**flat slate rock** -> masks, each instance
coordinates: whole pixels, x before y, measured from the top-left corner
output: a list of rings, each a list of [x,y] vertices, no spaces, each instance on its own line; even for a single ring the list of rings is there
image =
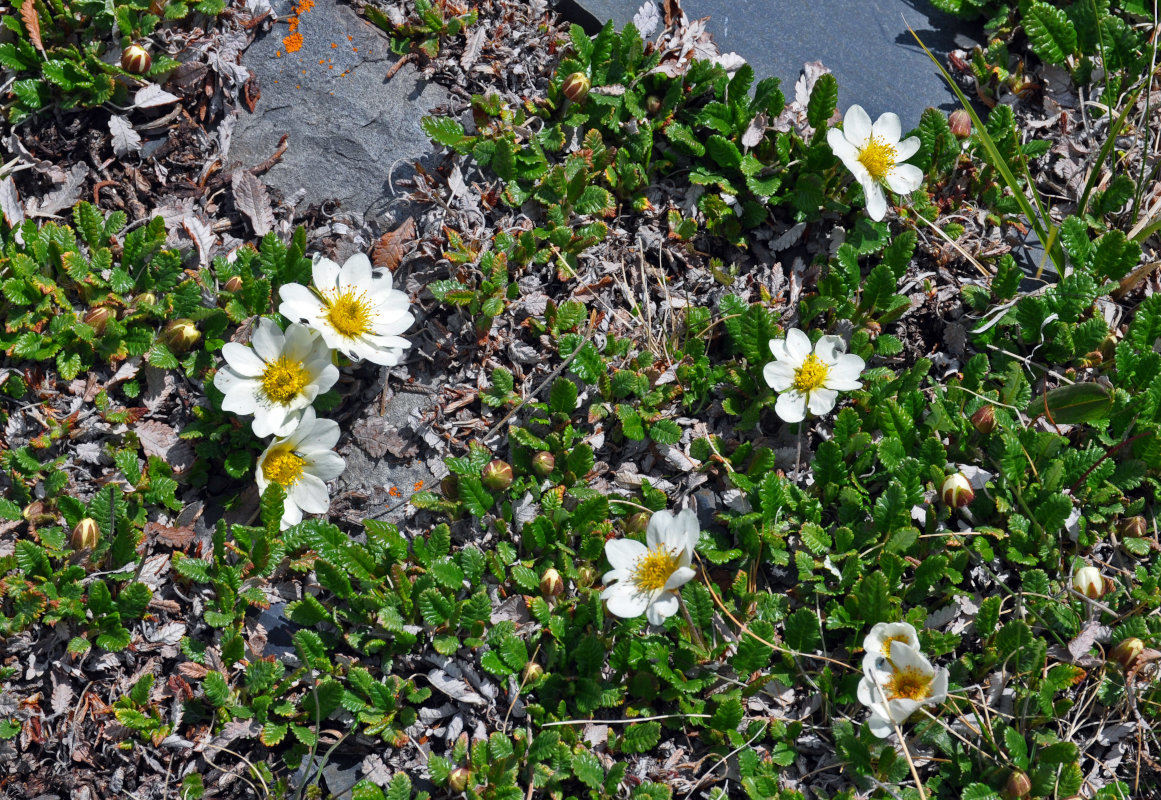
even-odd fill
[[[840,111],[857,102],[874,118],[887,110],[899,114],[905,131],[918,125],[923,109],[933,106],[948,112],[958,107],[957,99],[907,30],[905,19],[937,56],[959,47],[970,48],[983,37],[979,28],[935,9],[924,0],[712,0],[682,0],[682,8],[689,19],[710,18],[707,28],[722,52],[735,51],[751,64],[758,78],[773,76],[781,78],[784,92],[789,95],[805,63],[818,60],[838,78]],[[593,32],[611,18],[619,28],[631,20],[645,0],[560,0],[560,13]]]
[[[326,0],[296,14],[289,0],[277,0],[272,4],[279,17],[272,30],[259,36],[243,56],[243,64],[254,72],[260,83],[262,93],[253,113],[242,109],[233,135],[230,158],[248,165],[260,164],[274,152],[282,135],[288,135],[288,149],[279,162],[261,177],[288,198],[304,189],[301,205],[338,201],[343,211],[365,218],[384,215],[394,194],[389,181],[412,174],[412,164],[431,155],[434,149],[420,126],[421,116],[449,99],[441,86],[421,80],[409,63],[388,80],[385,76],[399,57],[390,52],[386,36],[357,15],[350,7]]]

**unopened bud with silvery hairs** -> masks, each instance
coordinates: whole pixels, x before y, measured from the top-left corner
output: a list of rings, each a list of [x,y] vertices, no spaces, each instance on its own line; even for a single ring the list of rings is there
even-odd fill
[[[961,473],[957,472],[946,477],[941,488],[941,497],[945,505],[954,508],[962,508],[974,501],[974,491],[968,479]]]
[[[582,72],[574,72],[565,79],[561,86],[561,90],[565,97],[573,102],[581,102],[587,95],[591,86],[589,78]]]

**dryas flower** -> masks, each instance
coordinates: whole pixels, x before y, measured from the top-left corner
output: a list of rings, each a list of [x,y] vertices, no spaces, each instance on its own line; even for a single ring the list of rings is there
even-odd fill
[[[827,132],[827,140],[833,152],[853,174],[863,188],[866,199],[868,215],[876,222],[884,218],[887,208],[882,185],[886,184],[891,190],[899,194],[907,194],[919,188],[923,181],[923,173],[917,166],[902,163],[915,154],[920,146],[919,137],[911,137],[900,141],[901,125],[899,117],[895,113],[885,112],[872,124],[869,116],[860,105],[852,105],[845,115],[842,129],[832,128]]]
[[[687,509],[675,515],[667,510],[657,511],[650,520],[646,530],[646,545],[632,539],[613,539],[606,543],[605,552],[612,569],[602,577],[606,586],[600,595],[607,603],[610,612],[624,618],[636,617],[644,613],[651,624],[658,625],[678,611],[679,605],[676,590],[694,577],[695,571],[689,566],[701,530],[695,513]]]
[[[892,658],[892,646],[899,643],[904,644],[917,651],[921,650],[916,630],[911,624],[905,622],[891,623],[880,623],[874,625],[863,641],[863,647],[866,653],[864,660],[864,672],[870,673],[874,670],[882,671],[888,669]]]
[[[276,438],[258,458],[256,481],[260,494],[271,483],[277,483],[285,489],[286,495],[281,527],[285,529],[301,521],[303,512],[324,514],[330,506],[326,482],[339,476],[345,468],[344,460],[332,450],[340,436],[339,424],[333,420],[317,418],[313,408],[307,406],[296,429],[288,436]]]
[[[330,350],[317,332],[303,325],[291,323],[285,333],[270,319],[260,318],[249,347],[236,343],[226,343],[221,350],[226,363],[215,376],[214,385],[225,394],[222,409],[243,415],[253,414],[252,430],[257,437],[286,436],[293,432],[304,411],[320,393],[327,391],[338,379],[338,370],[332,362]]]
[[[409,328],[415,319],[408,311],[409,301],[404,293],[392,288],[392,276],[388,270],[374,271],[366,254],[355,254],[341,266],[326,258],[318,258],[313,265],[313,289],[297,284],[287,284],[280,288],[280,313],[292,320],[303,320],[321,334],[327,345],[355,361],[364,359],[380,365],[391,366],[399,363],[403,350],[411,344],[399,335]]]
[[[846,345],[841,337],[830,335],[822,336],[812,349],[809,337],[799,329],[789,329],[784,340],[770,340],[769,345],[775,360],[765,365],[763,374],[768,386],[780,393],[775,406],[776,414],[786,422],[795,423],[805,419],[807,412],[817,416],[827,413],[833,409],[839,391],[849,391],[861,388],[862,384],[858,379],[866,364],[861,357],[845,353]]]
[[[886,738],[894,731],[894,725],[903,722],[921,706],[938,704],[946,698],[948,681],[947,669],[934,669],[930,662],[915,647],[897,640],[891,647],[891,658],[888,669],[866,671],[858,687],[857,695],[860,702],[869,707],[872,713],[868,721],[871,732],[877,737]]]

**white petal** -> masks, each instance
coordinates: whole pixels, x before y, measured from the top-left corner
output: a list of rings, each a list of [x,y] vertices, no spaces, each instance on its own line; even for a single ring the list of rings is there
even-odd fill
[[[325,419],[317,419],[311,428],[302,435],[296,437],[295,449],[304,453],[310,453],[326,451],[331,451],[337,443],[341,434],[340,426],[335,420]]]
[[[648,606],[648,597],[637,592],[632,585],[626,582],[619,582],[605,588],[601,593],[601,597],[607,604],[609,612],[621,618],[634,618],[645,612]]]
[[[891,661],[896,670],[914,669],[925,675],[933,676],[934,670],[928,659],[916,648],[904,642],[894,642],[891,648]]]
[[[340,476],[345,469],[345,461],[340,455],[332,451],[312,453],[305,457],[306,464],[304,468],[324,481],[332,480]]]
[[[919,642],[916,630],[910,623],[905,622],[885,623],[881,622],[874,625],[865,638],[863,644],[864,649],[870,654],[890,656],[888,643],[891,639],[891,644],[902,642],[917,650],[919,649]]]
[[[917,167],[910,164],[898,164],[886,174],[886,181],[891,190],[899,194],[908,194],[920,188],[923,182],[923,172]]]
[[[895,114],[891,112],[885,112],[875,122],[872,127],[872,135],[888,145],[894,145],[899,141],[901,134],[901,125],[900,118]]]
[[[793,384],[795,376],[795,369],[786,361],[773,361],[766,364],[763,369],[763,376],[769,387],[776,391],[780,392],[788,390]]]
[[[646,545],[650,550],[660,544],[668,548],[673,548],[684,545],[683,540],[679,545],[677,541],[678,537],[671,535],[676,526],[674,514],[665,508],[652,514],[647,525],[646,536]]]
[[[643,544],[635,540],[622,538],[608,540],[605,545],[605,555],[610,565],[615,569],[621,569],[631,571],[639,559],[646,555],[647,549]]]
[[[843,131],[846,139],[851,143],[861,149],[872,135],[872,124],[869,116],[863,108],[857,104],[851,106],[847,111],[843,121]]]
[[[683,534],[685,541],[685,547],[688,553],[692,553],[695,550],[700,538],[701,527],[696,513],[690,509],[683,509],[677,516],[676,520],[679,531]]]
[[[877,182],[863,182],[863,187],[866,198],[868,216],[875,221],[880,221],[886,216],[887,206],[883,191]]]
[[[312,268],[313,284],[322,291],[326,291],[336,288],[340,271],[339,265],[334,261],[324,257],[320,257],[314,264]]]
[[[829,413],[834,407],[837,397],[837,392],[833,390],[824,388],[820,388],[809,391],[808,406],[811,414],[818,416],[822,416]]]
[[[329,507],[329,498],[325,483],[318,477],[304,472],[295,484],[290,487],[287,494],[290,499],[305,512],[320,514],[325,513]]]
[[[803,331],[793,328],[787,331],[786,340],[786,346],[789,356],[789,361],[797,365],[801,365],[812,352],[812,345],[808,336]]]
[[[368,256],[362,253],[358,253],[348,258],[342,267],[339,276],[342,284],[354,286],[364,290],[370,289],[372,281],[372,268]]]
[[[679,603],[676,595],[670,592],[665,592],[661,596],[650,603],[646,611],[647,620],[653,625],[662,625],[665,619],[676,614],[679,609]]]
[[[839,158],[848,169],[853,169],[852,165],[858,163],[858,150],[850,143],[839,129],[835,128],[831,128],[827,133],[827,141],[835,156]]]
[[[251,377],[242,376],[227,364],[222,366],[214,376],[213,383],[216,388],[224,394],[229,394],[231,390],[240,385],[245,385],[250,393],[257,393],[259,383]]]
[[[911,157],[919,150],[921,143],[918,137],[912,136],[900,142],[896,147],[896,153],[895,160],[897,164],[906,161]]]
[[[780,394],[775,405],[775,413],[784,421],[790,423],[797,423],[805,419],[806,405],[806,397],[797,391],[791,390]]]
[[[234,342],[224,344],[222,351],[222,355],[232,369],[240,375],[246,377],[257,377],[264,373],[266,366],[265,362],[250,348]]]
[[[285,338],[282,332],[274,321],[265,317],[261,317],[251,339],[251,343],[256,354],[265,362],[271,362],[277,360],[282,353]]]
[[[936,704],[941,703],[946,700],[948,688],[948,670],[945,668],[939,668],[936,672],[934,680],[931,687],[931,695],[926,702],[930,704]]]
[[[885,739],[891,736],[895,729],[891,722],[873,713],[868,719],[868,725],[871,732],[876,737]]]
[[[882,702],[883,696],[876,684],[872,679],[870,675],[865,674],[858,685],[857,692],[857,698],[864,706],[873,707]]]
[[[316,345],[322,344],[319,334],[312,327],[295,322],[291,322],[284,334],[281,354],[292,361],[307,362],[316,352]]]
[[[317,393],[323,393],[329,390],[337,381],[339,377],[339,372],[337,367],[332,363],[328,362],[321,371],[314,375],[313,382],[317,389]],[[314,398],[311,397],[312,403]]]
[[[829,365],[835,364],[838,358],[846,349],[846,345],[845,341],[841,336],[831,335],[823,335],[815,345],[814,354],[825,363]]]
[[[769,342],[769,347],[775,359],[782,362],[789,362],[791,358],[787,348],[785,339],[771,339]],[[800,364],[791,364],[792,367],[800,366]]]
[[[238,384],[225,394],[222,403],[223,410],[242,415],[254,414],[258,406],[256,394],[251,386]]]
[[[323,306],[316,296],[306,287],[299,284],[287,284],[280,287],[279,294],[282,300],[279,309],[279,313],[291,320],[318,318]]]
[[[254,419],[252,423],[252,430],[257,437],[262,438],[273,435],[278,436],[283,436],[292,431],[297,423],[296,419],[291,418],[288,425],[287,415],[284,410],[276,406],[272,408],[264,406],[256,409]]]
[[[917,701],[909,699],[895,699],[888,702],[889,717],[896,722],[901,723],[907,720],[918,708],[922,704]]]
[[[674,590],[678,588],[691,580],[696,576],[696,572],[691,567],[680,567],[671,574],[663,588],[667,591]]]
[[[842,354],[830,369],[823,385],[827,388],[842,391],[852,391],[862,387],[862,383],[859,378],[865,366],[863,359],[853,354]]]

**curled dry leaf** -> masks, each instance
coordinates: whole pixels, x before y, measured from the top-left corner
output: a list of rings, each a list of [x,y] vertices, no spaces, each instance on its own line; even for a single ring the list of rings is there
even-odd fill
[[[138,153],[141,148],[141,138],[127,118],[119,115],[112,115],[109,119],[108,125],[112,138],[112,143],[115,154],[119,157]]]
[[[274,217],[266,187],[261,181],[247,170],[239,168],[232,176],[231,183],[237,208],[249,218],[256,236],[263,236],[273,229]]]
[[[15,228],[23,222],[25,217],[23,205],[20,200],[12,176],[5,176],[0,182],[0,212],[10,228]]]
[[[20,10],[20,15],[30,40],[36,49],[43,54],[45,51],[42,41],[39,19],[36,9],[34,0],[24,0]]]
[[[386,268],[391,271],[395,271],[410,245],[416,238],[416,226],[413,218],[409,217],[393,231],[383,234],[372,248],[370,256],[373,265],[377,268]]]

